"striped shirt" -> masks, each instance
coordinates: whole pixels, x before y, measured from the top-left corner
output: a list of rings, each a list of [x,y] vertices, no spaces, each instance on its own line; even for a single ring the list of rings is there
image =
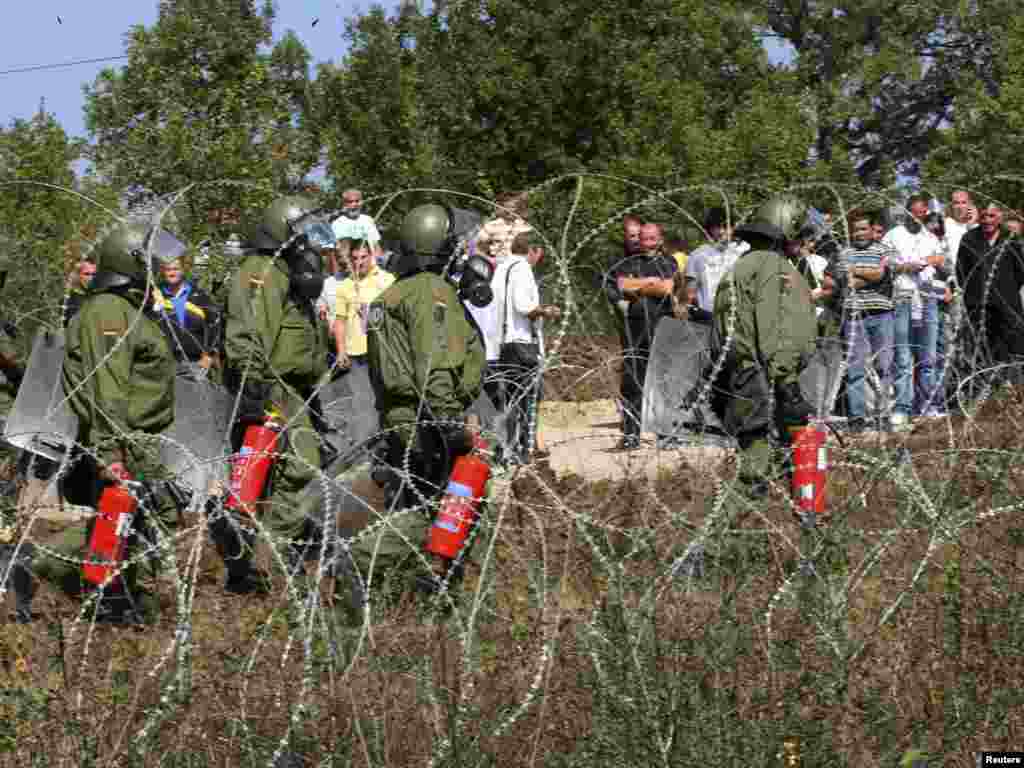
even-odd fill
[[[825,270],[825,274],[831,277],[843,291],[843,307],[845,313],[856,313],[875,314],[894,310],[892,297],[893,283],[890,263],[894,256],[894,250],[881,243],[871,242],[860,246],[855,244],[843,249]],[[847,279],[849,270],[856,267],[882,268],[884,272],[882,280],[854,290]]]

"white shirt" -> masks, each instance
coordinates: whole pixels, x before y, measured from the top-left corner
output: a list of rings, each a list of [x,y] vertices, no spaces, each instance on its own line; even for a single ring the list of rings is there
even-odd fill
[[[524,256],[513,255],[498,260],[491,284],[498,316],[497,337],[498,342],[539,343],[539,339],[534,332],[534,323],[526,316],[540,305],[539,292],[531,266]],[[508,291],[506,296],[506,276],[508,284]]]
[[[352,219],[344,215],[336,219],[332,224],[332,228],[337,239],[346,239],[365,240],[372,245],[379,243],[381,238],[373,218],[366,214],[360,214],[358,218]]]
[[[709,312],[713,311],[715,293],[720,282],[727,272],[732,269],[739,257],[751,248],[747,242],[731,242],[724,245],[706,244],[696,249],[689,257],[686,267],[686,278],[692,278],[695,282],[699,307]]]
[[[335,276],[331,275],[325,278],[321,295],[317,302],[318,309],[322,306],[327,308],[327,321],[330,327],[336,316],[336,309],[337,287],[338,281]]]
[[[828,258],[815,253],[806,255],[806,262],[812,274],[820,286],[823,281],[825,269],[828,264]],[[816,306],[816,314],[819,318],[824,312],[825,308],[821,306]]]
[[[482,335],[485,346],[486,360],[490,362],[498,361],[500,354],[500,329],[499,304],[493,299],[486,307],[477,307],[466,301],[467,309],[476,322]]]
[[[950,217],[946,217],[945,224],[946,241],[949,249],[950,260],[955,271],[956,262],[961,239],[974,226],[965,223],[961,223]]]
[[[904,225],[898,225],[889,231],[882,240],[883,244],[893,249],[896,253],[894,263],[898,265],[911,264],[920,265],[927,264],[927,259],[940,250],[940,244],[937,238],[923,226],[916,234],[912,234]],[[894,294],[913,295],[917,293],[919,287],[931,282],[935,273],[934,267],[927,266],[924,270],[915,274],[896,274],[894,282]]]

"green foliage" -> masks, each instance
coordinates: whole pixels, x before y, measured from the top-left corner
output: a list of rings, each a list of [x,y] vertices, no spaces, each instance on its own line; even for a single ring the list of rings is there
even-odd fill
[[[1024,19],[1015,13],[1001,29],[1003,36],[997,49],[996,65],[1000,76],[998,92],[994,92],[981,80],[970,83],[958,95],[957,118],[954,124],[940,133],[940,140],[925,164],[926,184],[946,190],[960,186],[982,191],[985,196],[1016,208],[1024,201],[1024,180],[1014,176],[1024,143]]]
[[[61,301],[65,290],[64,276],[81,251],[83,235],[111,221],[111,209],[116,211],[117,197],[112,188],[92,175],[77,179],[72,165],[82,157],[82,142],[69,138],[54,116],[42,110],[30,120],[16,120],[6,129],[0,129],[0,218],[6,235],[17,245],[13,258],[16,265],[33,265],[30,269],[15,268],[10,271],[3,299],[5,321],[13,322],[23,330],[20,340],[27,345],[37,324],[58,322]]]
[[[181,191],[193,184],[205,185],[188,194],[186,206],[178,213],[189,236],[198,237],[211,231],[208,210],[257,206],[266,201],[273,190],[293,190],[317,161],[318,149],[301,129],[301,112],[306,106],[308,53],[294,35],[288,35],[268,54],[262,50],[271,42],[272,4],[267,2],[258,14],[253,0],[206,2],[191,0],[163,0],[157,23],[152,28],[133,27],[127,43],[128,63],[121,70],[105,69],[86,90],[86,124],[94,139],[88,153],[102,174],[131,193],[164,195]],[[250,186],[216,184],[224,180],[249,182]]]
[[[350,52],[340,67],[322,66],[317,81],[330,173],[377,190],[420,185],[446,186],[489,196],[567,171],[592,170],[657,181],[704,181],[738,172],[792,178],[805,153],[808,137],[800,122],[789,119],[799,109],[791,77],[770,73],[753,27],[742,21],[734,3],[706,4],[669,0],[637,7],[604,1],[597,4],[495,0],[437,6],[425,17],[411,10],[390,19],[379,7],[349,23]],[[767,123],[771,125],[771,141],[752,146],[752,135]]]
[[[993,18],[1014,18],[1019,10],[1013,0],[997,0],[984,4],[939,0],[895,4],[879,0],[795,3],[784,0],[761,0],[753,5],[769,30],[796,50],[792,66],[803,90],[815,132],[814,161],[825,166],[853,163],[860,181],[880,188],[893,183],[892,168],[912,175],[934,146],[941,126],[960,117],[959,95],[976,84],[996,93],[1000,78],[999,40],[1002,26],[992,23]]]

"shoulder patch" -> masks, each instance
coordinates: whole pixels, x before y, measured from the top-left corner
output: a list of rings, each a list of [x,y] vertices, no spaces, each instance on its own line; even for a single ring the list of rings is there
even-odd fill
[[[375,329],[380,328],[384,320],[384,307],[379,303],[374,303],[369,306],[367,314],[367,329]]]

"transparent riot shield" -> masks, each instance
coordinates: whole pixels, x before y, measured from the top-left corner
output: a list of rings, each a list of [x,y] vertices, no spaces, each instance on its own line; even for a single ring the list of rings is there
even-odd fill
[[[21,386],[4,428],[4,440],[17,447],[37,454],[54,461],[60,462],[66,451],[74,443],[78,429],[77,418],[69,407],[65,398],[61,378],[65,344],[64,334],[42,330],[36,337]]]

